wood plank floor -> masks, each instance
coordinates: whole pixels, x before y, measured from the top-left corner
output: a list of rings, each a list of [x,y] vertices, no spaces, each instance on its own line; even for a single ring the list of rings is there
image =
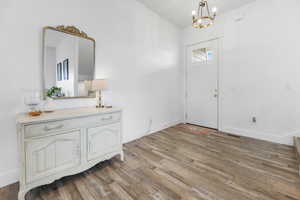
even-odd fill
[[[209,134],[195,134],[181,126],[176,126],[143,138],[125,145],[125,162],[123,163],[116,159],[102,163],[88,171],[77,175],[64,178],[52,184],[35,189],[26,196],[27,200],[133,200],[175,200],[179,199],[196,200],[300,200],[300,181],[294,147],[282,145],[241,137],[232,136],[207,129],[201,129]],[[18,183],[0,189],[0,200],[12,200],[17,199]]]

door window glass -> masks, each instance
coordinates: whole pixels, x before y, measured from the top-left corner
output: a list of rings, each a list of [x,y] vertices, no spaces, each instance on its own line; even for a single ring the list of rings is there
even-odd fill
[[[207,63],[209,61],[213,60],[213,52],[211,48],[200,48],[198,49],[194,49],[192,52],[192,61],[193,65],[195,63]]]

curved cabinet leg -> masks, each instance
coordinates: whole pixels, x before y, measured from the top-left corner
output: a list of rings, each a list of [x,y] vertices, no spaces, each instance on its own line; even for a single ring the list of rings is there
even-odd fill
[[[20,190],[18,194],[18,200],[25,200],[25,197],[27,192],[25,191]]]
[[[124,161],[124,154],[123,149],[120,154],[120,159],[123,163]]]

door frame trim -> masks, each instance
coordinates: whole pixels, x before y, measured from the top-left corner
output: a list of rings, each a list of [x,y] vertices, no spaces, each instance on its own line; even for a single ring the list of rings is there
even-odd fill
[[[184,114],[183,118],[184,123],[188,123],[187,120],[187,72],[188,65],[187,58],[188,53],[187,52],[189,47],[208,42],[216,40],[217,42],[218,50],[217,73],[218,96],[217,105],[217,130],[221,130],[222,129],[221,122],[221,117],[220,117],[222,112],[221,101],[222,96],[221,78],[220,71],[222,64],[222,59],[221,61],[222,55],[222,47],[223,37],[215,37],[207,40],[203,40],[195,43],[189,44],[184,45],[184,61],[183,59],[184,65],[184,76],[183,80],[184,84],[184,91],[183,95],[184,105]]]

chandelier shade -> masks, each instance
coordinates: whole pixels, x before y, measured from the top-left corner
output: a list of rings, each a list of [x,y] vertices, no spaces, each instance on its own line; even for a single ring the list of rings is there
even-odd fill
[[[197,10],[193,10],[192,13],[192,26],[195,28],[200,28],[198,29],[205,28],[206,28],[212,25],[215,19],[217,11],[217,9],[218,8],[214,7],[211,9],[210,9],[207,1],[205,0],[200,0]]]

